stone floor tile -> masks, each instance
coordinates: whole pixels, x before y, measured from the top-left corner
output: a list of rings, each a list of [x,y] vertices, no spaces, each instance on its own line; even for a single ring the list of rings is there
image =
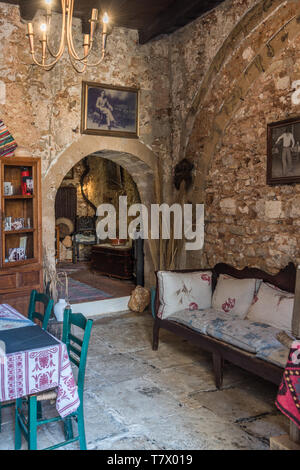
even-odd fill
[[[134,450],[160,450],[160,447],[152,440],[145,436],[134,436],[128,435],[130,436],[125,436],[114,439],[107,439],[95,444],[95,446],[91,449],[96,450],[129,450],[127,449]]]
[[[241,429],[245,431],[251,435],[259,438],[267,443],[268,445],[270,436],[277,436],[289,433],[289,421],[283,414],[278,411],[273,414],[268,415],[264,415],[258,418],[251,420],[243,420],[238,423]]]
[[[215,413],[231,422],[241,419],[258,416],[265,413],[271,413],[275,411],[275,401],[277,389],[275,386],[266,382],[258,382],[254,383],[249,381],[231,388],[207,393],[201,392],[193,394],[192,398],[198,402],[200,406],[204,406]]]
[[[147,421],[159,421],[162,416],[172,415],[180,410],[181,406],[180,402],[176,401],[169,393],[165,393],[159,388],[144,378],[138,378],[122,383],[121,387],[117,384],[102,388],[100,394],[102,403],[108,410],[112,409],[118,412],[124,419],[128,425],[137,424],[141,424]]]

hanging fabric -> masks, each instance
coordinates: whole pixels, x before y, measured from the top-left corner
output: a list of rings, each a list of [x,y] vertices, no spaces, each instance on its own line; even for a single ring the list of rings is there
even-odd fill
[[[6,157],[11,156],[13,155],[16,148],[17,148],[17,144],[2,120],[0,120],[0,157]]]
[[[297,270],[296,280],[295,291],[295,295],[293,312],[292,325],[292,334],[293,334],[295,338],[299,339],[300,337],[300,265],[298,265]]]

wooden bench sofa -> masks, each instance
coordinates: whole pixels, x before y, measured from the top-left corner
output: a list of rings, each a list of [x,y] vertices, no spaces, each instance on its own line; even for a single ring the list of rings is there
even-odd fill
[[[152,298],[152,312],[154,317],[153,336],[153,350],[157,350],[159,345],[159,330],[162,328],[171,332],[190,341],[201,348],[212,353],[213,362],[213,366],[217,388],[221,388],[223,380],[223,372],[224,360],[263,378],[275,384],[279,385],[282,379],[283,371],[285,364],[284,358],[281,365],[257,357],[257,354],[251,353],[224,341],[198,331],[187,325],[172,320],[172,316],[168,319],[161,319],[158,314],[159,310],[160,302],[159,281],[153,293]],[[236,269],[229,265],[221,263],[216,265],[212,270],[212,291],[214,292],[218,278],[221,274],[238,279],[257,279],[270,284],[276,288],[283,290],[289,293],[295,293],[296,275],[296,269],[295,264],[291,263],[275,275],[271,275],[261,270],[248,267],[242,270]],[[178,273],[190,273],[196,270],[183,271],[172,271]],[[286,347],[286,360],[288,355],[288,350]],[[199,270],[196,272],[202,272],[205,270]]]

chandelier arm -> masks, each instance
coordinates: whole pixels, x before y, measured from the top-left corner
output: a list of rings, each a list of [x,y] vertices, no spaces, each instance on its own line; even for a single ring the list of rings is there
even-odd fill
[[[87,63],[87,67],[93,67],[97,66],[101,64],[105,57],[105,53],[106,52],[102,51],[102,55],[99,61],[95,63]]]
[[[70,61],[73,68],[76,72],[81,74],[81,73],[85,72],[87,66],[86,62],[80,62],[72,60],[70,56]],[[83,66],[82,69],[79,69],[76,64],[80,64],[79,63]]]
[[[65,40],[66,20],[66,4],[64,0],[61,0],[62,16],[63,17],[62,22],[62,27],[60,43],[59,48],[57,53],[52,52],[52,51],[49,45],[48,38],[48,33],[47,36],[47,49],[52,57],[54,58],[58,58],[59,59],[62,55],[64,50],[65,44]]]
[[[87,63],[87,66],[90,67],[95,67],[101,64],[105,57],[106,48],[107,34],[108,33],[102,33],[102,52],[100,60],[98,62],[91,64],[93,63]]]
[[[82,62],[86,60],[90,53],[92,48],[92,43],[89,44],[88,51],[83,57],[79,57],[75,49],[72,33],[73,24],[72,23],[74,4],[74,0],[71,0],[71,7],[69,8],[68,15],[67,37],[67,38],[69,57],[78,62]]]
[[[37,65],[42,68],[47,70],[51,70],[56,64],[58,61],[60,57],[56,59],[56,60],[49,64],[44,64],[40,62],[35,58],[35,54],[33,53],[31,54],[35,65]]]

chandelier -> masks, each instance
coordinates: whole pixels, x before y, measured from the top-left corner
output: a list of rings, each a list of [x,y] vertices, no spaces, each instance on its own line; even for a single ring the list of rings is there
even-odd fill
[[[49,44],[49,35],[50,31],[52,14],[51,9],[51,0],[45,0],[46,6],[45,22],[40,25],[41,34],[40,38],[41,48],[41,61],[37,60],[34,44],[34,33],[32,23],[28,23],[28,35],[31,55],[35,64],[48,71],[52,69],[60,59],[63,54],[65,48],[65,44],[67,43],[70,60],[73,67],[78,73],[83,73],[87,67],[96,67],[102,62],[105,56],[107,37],[109,33],[108,26],[109,18],[106,12],[100,21],[98,18],[98,9],[92,9],[91,17],[89,21],[90,25],[90,34],[84,34],[82,55],[80,56],[75,49],[72,34],[72,28],[74,4],[74,0],[61,0],[62,20],[61,36],[59,46],[57,51],[54,53]],[[93,47],[95,30],[98,23],[102,29],[102,46],[100,59],[94,63],[89,63],[88,60]]]

